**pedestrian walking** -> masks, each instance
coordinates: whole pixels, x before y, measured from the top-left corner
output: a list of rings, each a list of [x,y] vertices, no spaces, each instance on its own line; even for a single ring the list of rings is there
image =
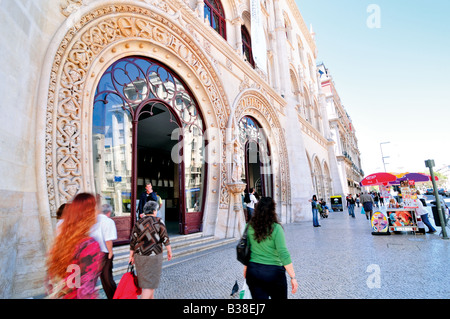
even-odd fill
[[[101,209],[101,213],[97,215],[97,222],[93,227],[91,231],[91,236],[99,243],[102,254],[102,261],[100,278],[103,288],[108,299],[113,299],[117,286],[114,280],[112,272],[113,266],[113,241],[117,239],[117,230],[114,221],[110,218],[112,213],[112,206],[109,204],[104,204]]]
[[[287,299],[287,291],[286,270],[290,277],[292,293],[296,293],[298,286],[290,254],[286,246],[284,231],[277,218],[276,210],[275,209],[276,205],[273,199],[269,197],[262,197],[255,209],[254,215],[249,223],[248,230],[248,237],[250,244],[251,255],[249,265],[244,267],[244,276],[251,293],[253,299]]]
[[[95,288],[96,283],[100,274],[101,257],[99,244],[95,239],[90,236],[90,231],[96,220],[97,210],[96,199],[92,194],[84,193],[77,194],[72,202],[64,208],[64,221],[60,226],[60,231],[56,238],[50,251],[47,263],[47,272],[48,278],[47,287],[49,298],[78,299],[93,299],[98,298],[98,294]]]
[[[373,194],[374,203],[377,208],[379,208],[379,193],[375,192]]]
[[[254,212],[255,206],[258,202],[258,201],[255,195],[255,188],[250,188],[249,193],[249,199],[251,201],[247,203],[247,207],[248,219],[252,219],[250,218],[252,217]]]
[[[168,261],[172,259],[172,252],[166,227],[162,219],[157,216],[158,204],[153,201],[148,201],[143,208],[144,217],[137,221],[132,232],[130,244],[130,255],[129,262],[135,265],[136,269],[139,287],[142,289],[141,299],[154,299],[154,291],[159,285],[162,270],[163,252],[163,243],[167,250]]]
[[[318,220],[318,211],[317,204],[318,206],[317,196],[315,195],[313,195],[312,199],[309,200],[310,203],[311,201],[313,219],[313,227],[321,227]]]
[[[348,201],[349,205],[348,208],[349,216],[351,216],[351,217],[355,218],[354,210],[356,201],[355,200],[351,194],[349,194]]]
[[[384,203],[384,196],[382,195],[380,195],[379,198],[380,205],[384,207],[385,206]]]
[[[362,203],[366,216],[367,220],[371,220],[373,207],[374,202],[372,196],[365,191],[360,197],[361,205]]]

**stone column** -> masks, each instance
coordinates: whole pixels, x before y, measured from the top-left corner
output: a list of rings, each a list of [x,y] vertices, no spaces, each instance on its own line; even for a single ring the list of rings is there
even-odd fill
[[[242,56],[243,52],[242,45],[243,45],[242,40],[242,35],[241,28],[244,23],[243,19],[239,17],[231,21],[234,27],[235,31],[235,40],[236,38],[235,46],[234,48],[239,55],[240,56]]]
[[[246,223],[243,209],[242,200],[242,194],[246,187],[246,183],[240,182],[233,182],[226,185],[230,196],[230,200],[229,211],[228,216],[229,216],[227,228],[226,238],[235,237],[240,237],[244,231]]]

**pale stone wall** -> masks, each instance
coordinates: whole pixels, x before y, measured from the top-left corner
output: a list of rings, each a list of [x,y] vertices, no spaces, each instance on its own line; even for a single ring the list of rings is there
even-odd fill
[[[0,54],[0,95],[2,96],[0,124],[0,226],[0,298],[15,298],[26,297],[36,293],[42,293],[42,285],[45,273],[46,242],[42,231],[43,227],[48,229],[48,224],[41,220],[38,208],[35,144],[36,133],[37,93],[42,63],[52,32],[47,33],[47,14],[51,13],[50,3],[24,1],[2,1],[0,7],[0,18],[5,27],[0,30],[0,40],[2,47]]]

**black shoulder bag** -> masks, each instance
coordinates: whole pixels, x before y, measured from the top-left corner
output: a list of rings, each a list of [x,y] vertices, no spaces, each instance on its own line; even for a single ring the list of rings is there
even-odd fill
[[[244,265],[248,265],[250,258],[250,243],[249,241],[247,231],[248,233],[248,223],[243,234],[236,247],[237,256],[237,260],[241,262]]]

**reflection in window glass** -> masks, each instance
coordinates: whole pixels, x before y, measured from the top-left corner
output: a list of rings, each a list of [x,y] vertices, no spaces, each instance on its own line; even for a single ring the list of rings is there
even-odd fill
[[[186,203],[186,208],[187,212],[192,212],[201,211],[203,188],[202,186],[203,182],[205,162],[204,155],[203,134],[195,127],[190,131],[185,129],[184,136],[184,149],[185,171],[185,181]]]
[[[211,27],[217,31],[225,40],[226,38],[226,21],[224,11],[221,4],[220,0],[204,0],[204,18],[209,21]]]
[[[93,152],[94,174],[95,189],[102,197],[102,201],[111,204],[115,216],[120,216],[131,212],[131,121],[129,113],[122,109],[122,101],[118,99],[116,95],[110,95],[106,97],[108,102],[104,105],[103,101],[98,101],[94,104],[93,127]],[[111,86],[111,82],[101,80],[98,89],[102,90]]]

